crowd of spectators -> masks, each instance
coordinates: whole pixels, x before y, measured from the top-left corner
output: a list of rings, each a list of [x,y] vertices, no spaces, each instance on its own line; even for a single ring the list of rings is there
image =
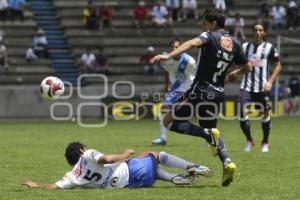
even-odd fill
[[[164,29],[176,23],[180,23],[189,20],[195,20],[194,22],[198,25],[202,17],[200,11],[202,7],[198,5],[201,0],[150,0],[152,1],[138,0],[132,11],[132,24],[138,34],[140,35],[142,30],[150,28]],[[298,5],[300,1],[294,1],[288,0],[284,1],[276,0],[256,0],[258,7],[256,20],[264,23],[268,30],[278,30],[287,29],[291,31],[298,27],[299,15]],[[247,32],[244,27],[251,25],[246,19],[247,12],[239,13],[235,6],[235,0],[211,0],[211,5],[225,13],[228,16],[226,20],[226,27],[231,33],[233,35],[242,42],[246,40]],[[83,11],[84,23],[87,28],[91,30],[107,30],[113,32],[113,10],[105,2],[98,7],[94,5],[92,1],[89,0]],[[149,61],[155,54],[153,46],[148,46],[146,53],[141,56],[140,63],[144,68],[144,74],[151,75],[155,74],[159,71],[158,66],[152,65]],[[111,74],[111,68],[106,64],[100,64],[105,67],[100,67],[100,69],[96,56],[92,56],[94,61],[91,68],[89,63],[81,62],[85,72],[92,73],[100,73]],[[102,59],[102,63],[107,63],[108,57],[106,54]],[[99,54],[101,54],[102,48],[100,48]]]
[[[13,21],[18,19],[22,21],[24,21],[24,11],[25,11],[27,7],[26,0],[0,0],[0,20],[3,22],[9,19],[9,20]]]
[[[94,54],[90,48],[86,48],[85,52],[82,55],[80,59],[79,65],[80,65],[82,69],[81,72],[84,73],[99,73],[109,75],[111,74],[111,68],[108,61],[108,57],[104,51],[104,49],[103,47],[99,47],[98,52],[97,54]]]

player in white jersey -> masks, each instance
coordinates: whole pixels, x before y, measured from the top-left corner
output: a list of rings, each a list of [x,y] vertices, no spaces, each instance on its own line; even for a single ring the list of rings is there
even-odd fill
[[[268,100],[269,100],[269,92],[271,91],[273,83],[281,70],[281,66],[278,53],[274,45],[264,40],[266,35],[266,31],[264,25],[260,23],[254,23],[253,28],[254,42],[247,42],[243,44],[243,49],[248,59],[252,64],[253,68],[252,72],[244,75],[241,83],[239,99],[240,111],[240,125],[243,132],[246,137],[247,142],[244,148],[245,152],[249,152],[255,143],[251,135],[250,128],[250,122],[247,113],[252,103],[255,103],[255,108],[260,110],[261,114],[263,115],[262,124],[263,137],[261,145],[261,152],[268,152],[269,148],[268,141],[270,132],[271,122],[269,114],[269,110],[270,108]],[[274,65],[274,69],[271,75],[269,71],[270,65]]]
[[[90,188],[138,188],[151,187],[155,182],[158,179],[171,182],[178,185],[186,184],[190,184],[193,182],[196,175],[200,175],[208,177],[213,175],[213,173],[208,167],[197,165],[165,152],[145,152],[139,155],[135,158],[129,158],[135,152],[130,149],[126,149],[123,154],[103,154],[96,150],[90,149],[86,149],[84,145],[79,142],[73,142],[68,145],[66,149],[65,156],[68,162],[73,168],[71,171],[67,172],[63,178],[53,184],[39,184],[29,180],[23,182],[23,184],[31,188],[58,189],[65,189],[77,187]],[[172,174],[160,168],[158,164],[170,167],[184,169],[188,174],[186,175]]]
[[[196,69],[196,63],[194,59],[189,55],[185,53],[183,53],[171,59],[164,62],[162,66],[165,70],[166,74],[165,75],[165,90],[166,92],[165,97],[165,101],[161,109],[160,126],[160,136],[152,141],[152,144],[161,145],[166,145],[167,141],[167,128],[163,125],[163,121],[165,114],[169,111],[171,107],[191,86],[195,77]],[[171,50],[173,51],[181,45],[181,42],[179,38],[174,38],[170,43]]]

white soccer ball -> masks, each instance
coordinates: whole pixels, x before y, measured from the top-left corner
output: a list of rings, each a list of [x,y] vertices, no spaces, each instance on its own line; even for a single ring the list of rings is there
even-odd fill
[[[41,83],[41,85],[40,89],[42,97],[47,100],[52,101],[57,100],[62,94],[63,96],[64,90],[64,84],[59,78],[55,77],[54,77],[48,76],[50,77],[46,77]]]

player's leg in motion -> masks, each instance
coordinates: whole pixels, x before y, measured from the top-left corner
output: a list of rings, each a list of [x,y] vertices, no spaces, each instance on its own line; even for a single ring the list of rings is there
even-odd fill
[[[167,105],[163,105],[161,109],[160,124],[159,122],[160,132],[160,136],[157,138],[153,140],[152,139],[152,144],[159,145],[166,145],[167,141],[167,133],[168,129],[164,126],[163,122],[164,116],[165,118],[166,113],[165,111],[170,109],[170,106]]]
[[[158,152],[160,153],[155,153],[159,164],[170,167],[182,169],[189,173],[187,174],[189,175],[172,174],[160,168],[158,168],[157,174],[158,178],[162,179],[163,180],[172,182],[175,184],[190,184],[194,179],[193,177],[196,175],[200,175],[202,176],[209,177],[213,175],[213,171],[208,168],[209,167],[194,164],[194,163],[187,161],[181,158],[174,155],[169,154],[165,152]]]
[[[183,119],[191,118],[189,119],[193,118],[193,106],[187,99],[182,102],[178,104],[177,104],[173,107],[171,112],[167,113],[164,119],[164,125],[170,130],[178,133],[185,134],[193,136],[200,137],[204,138],[210,145],[216,149],[219,137],[219,132],[215,130],[207,129],[197,126],[193,124],[189,121]],[[174,114],[175,116],[172,115]]]
[[[271,124],[271,119],[269,115],[269,110],[270,108],[268,102],[268,96],[265,96],[263,93],[263,100],[262,100],[264,112],[263,113],[262,125],[263,137],[261,149],[262,152],[268,152],[269,150],[269,139]]]
[[[203,129],[202,126],[197,126],[186,120],[179,120],[178,118],[188,117],[193,115],[192,111],[193,105],[189,104],[186,104],[187,100],[180,103],[177,108],[175,106],[175,115],[173,119],[172,112],[168,113],[165,118],[164,123],[166,127],[173,131],[180,133],[204,138],[211,145],[214,156],[218,155],[223,164],[223,168],[224,166],[222,185],[227,187],[231,183],[233,179],[233,175],[236,169],[236,167],[229,157],[223,140],[220,136],[218,129],[212,127],[216,127],[217,120],[216,117],[211,120],[207,120],[203,127],[208,127]],[[201,108],[201,105],[197,110],[199,116],[205,116],[206,112],[209,108]],[[213,110],[209,113],[217,113],[214,106],[212,106]],[[219,106],[220,101],[216,104]],[[175,116],[178,119],[174,120]],[[198,121],[201,123],[202,120]],[[205,111],[205,114],[202,112]]]
[[[247,141],[245,145],[244,150],[246,152],[250,152],[255,143],[251,135],[250,122],[249,118],[247,114],[249,109],[251,105],[251,97],[250,93],[244,90],[240,90],[239,101],[238,99],[239,107],[239,112],[240,126],[245,136]]]

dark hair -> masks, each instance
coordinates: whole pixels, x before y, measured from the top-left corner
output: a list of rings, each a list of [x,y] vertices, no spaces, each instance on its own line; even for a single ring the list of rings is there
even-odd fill
[[[175,42],[179,42],[181,45],[181,39],[179,37],[175,37],[169,42],[169,46],[172,47],[172,44],[173,46]]]
[[[261,22],[255,22],[252,26],[253,31],[256,25],[258,25],[262,26],[264,30],[264,32],[267,32],[265,24]]]
[[[84,149],[85,144],[84,146],[82,143],[81,143],[77,141],[78,142],[75,142],[69,143],[65,151],[65,157],[68,163],[72,166],[74,166],[78,161],[81,156],[82,152],[79,150]]]
[[[220,11],[214,8],[210,8],[206,10],[205,9],[204,15],[204,19],[210,22],[216,21],[217,24],[219,28],[224,28],[225,26],[225,15]]]

